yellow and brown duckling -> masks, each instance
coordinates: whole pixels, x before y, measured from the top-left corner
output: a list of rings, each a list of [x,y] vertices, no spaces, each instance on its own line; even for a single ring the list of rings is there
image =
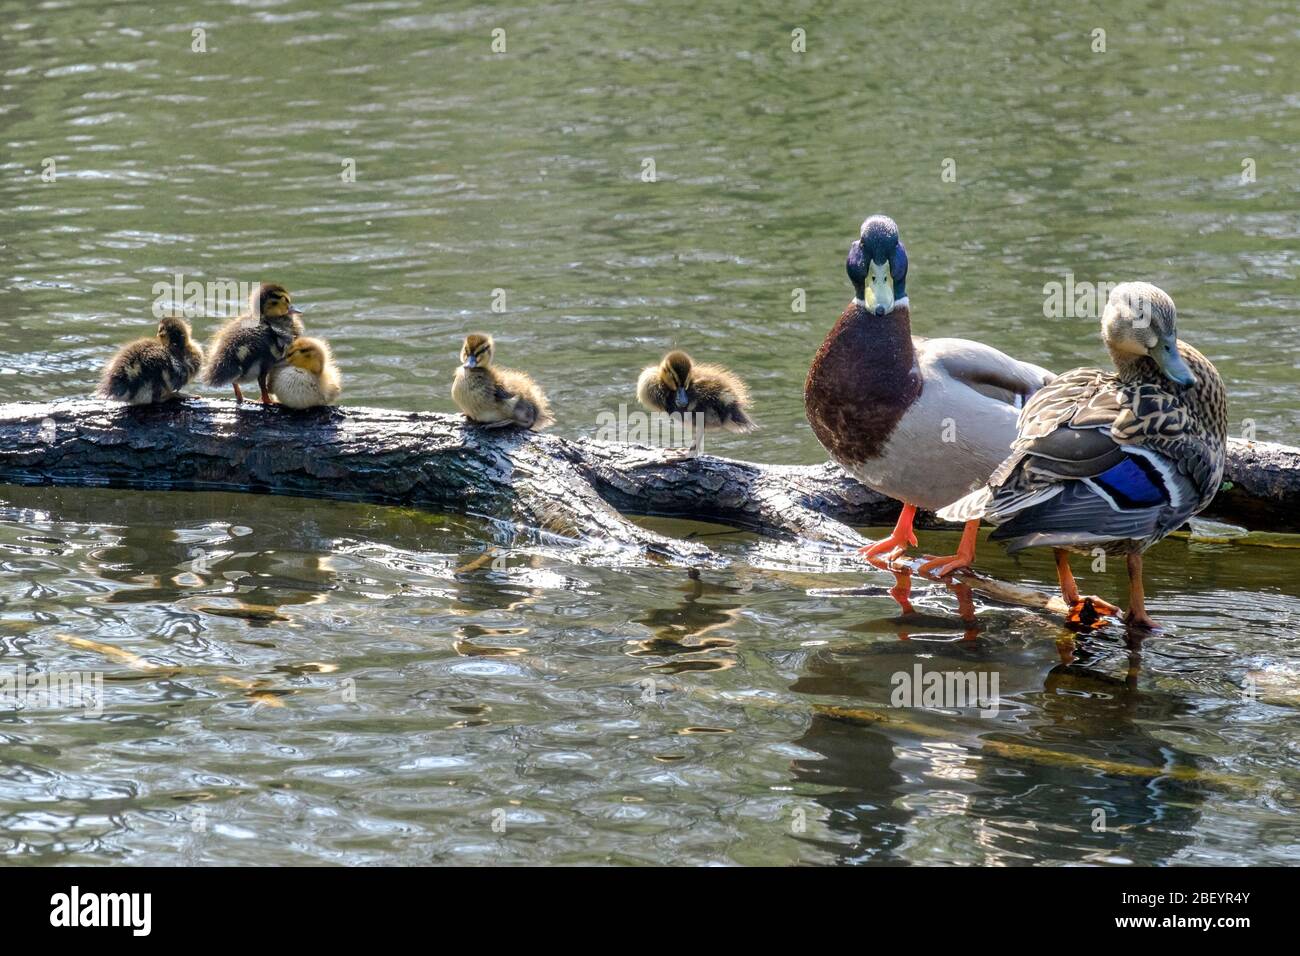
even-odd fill
[[[334,404],[341,393],[340,375],[328,344],[322,339],[300,337],[293,340],[282,362],[271,368],[268,384],[275,398],[285,407],[303,409]]]
[[[136,404],[158,403],[170,399],[190,382],[199,371],[203,360],[202,349],[192,341],[189,323],[178,317],[165,317],[160,321],[156,337],[137,340],[121,347],[105,368],[97,393],[101,397]]]
[[[493,366],[494,344],[491,335],[475,333],[466,337],[460,355],[462,364],[455,372],[452,389],[452,399],[464,414],[473,421],[491,427],[516,425],[538,431],[554,422],[548,402],[542,390],[530,376],[524,372]]]
[[[208,361],[202,373],[202,383],[212,386],[232,385],[238,402],[243,400],[240,384],[256,380],[260,386],[262,403],[267,404],[271,401],[268,380],[271,369],[284,359],[292,342],[304,333],[302,322],[296,317],[302,313],[293,304],[289,293],[282,285],[262,282],[250,295],[250,311],[227,322],[218,330],[208,349]]]
[[[648,410],[689,416],[695,433],[689,456],[698,456],[706,428],[721,427],[728,431],[742,433],[751,431],[758,426],[749,416],[751,401],[747,387],[742,380],[724,367],[713,364],[698,364],[684,351],[671,351],[656,365],[645,368],[638,379],[637,398]]]

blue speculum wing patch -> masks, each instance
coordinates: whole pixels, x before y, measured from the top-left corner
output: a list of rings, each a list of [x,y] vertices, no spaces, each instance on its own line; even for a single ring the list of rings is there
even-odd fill
[[[1171,499],[1161,475],[1154,465],[1145,459],[1137,456],[1126,456],[1125,460],[1092,479],[1112,496],[1117,504],[1124,508],[1137,509],[1168,503]]]

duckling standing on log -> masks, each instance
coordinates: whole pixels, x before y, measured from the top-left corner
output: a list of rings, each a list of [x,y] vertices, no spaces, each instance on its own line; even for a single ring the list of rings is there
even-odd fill
[[[169,399],[181,390],[199,372],[203,359],[202,349],[192,341],[190,327],[184,319],[177,317],[164,317],[159,324],[156,337],[137,340],[124,346],[115,354],[106,367],[96,393],[100,397],[136,404],[158,403]]]
[[[909,263],[894,220],[875,214],[862,223],[859,239],[851,244],[846,267],[857,294],[819,348],[807,377],[804,393],[806,418],[832,459],[863,484],[903,503],[903,508],[892,534],[859,552],[874,562],[882,553],[886,562],[917,543],[912,528],[916,508],[939,509],[980,486],[1006,456],[1016,433],[1017,416],[1025,401],[1054,376],[1043,368],[1016,360],[982,343],[956,338],[920,339],[911,335],[909,301],[904,287]],[[974,558],[979,521],[966,523],[957,553],[925,561],[920,570],[945,576],[970,565]]]
[[[305,337],[293,339],[283,362],[273,367],[269,376],[269,387],[279,403],[289,408],[303,409],[334,404],[341,393],[340,375],[328,345],[324,340]]]
[[[473,421],[494,428],[515,425],[538,431],[554,422],[543,390],[524,372],[493,366],[494,344],[491,335],[475,333],[466,337],[460,355],[462,364],[455,372],[452,389],[452,399],[464,414]]]
[[[202,373],[202,381],[209,386],[233,385],[236,401],[244,401],[240,384],[257,380],[261,391],[261,401],[270,405],[271,398],[268,386],[268,376],[273,366],[283,360],[293,340],[303,335],[304,329],[297,316],[302,313],[292,303],[289,293],[283,286],[272,283],[263,283],[251,293],[249,312],[230,320],[219,329],[209,347],[207,364]]]
[[[712,364],[696,364],[686,352],[676,350],[666,354],[659,364],[645,368],[638,379],[637,396],[640,403],[649,410],[682,416],[684,421],[689,417],[694,433],[694,442],[688,451],[671,460],[681,460],[699,455],[706,427],[721,427],[730,432],[745,433],[758,427],[748,414],[751,403],[748,388],[740,378],[721,366]]]
[[[1035,395],[1022,411],[1013,450],[984,487],[940,510],[939,517],[954,521],[988,521],[997,526],[991,539],[1004,541],[1011,553],[1029,547],[1053,547],[1062,594],[1078,621],[1083,605],[1068,564],[1068,552],[1090,554],[1095,548],[1126,556],[1130,582],[1129,625],[1148,629],[1156,627],[1145,608],[1141,554],[1211,504],[1224,472],[1227,440],[1227,406],[1225,385],[1211,361],[1177,337],[1175,303],[1163,290],[1146,282],[1125,282],[1112,289],[1102,320],[1103,336],[1116,372],[1083,367],[1066,372]]]

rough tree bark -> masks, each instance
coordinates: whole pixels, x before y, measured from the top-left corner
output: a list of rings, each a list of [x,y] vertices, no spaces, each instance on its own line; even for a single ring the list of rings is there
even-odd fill
[[[79,399],[0,405],[0,483],[231,490],[400,504],[475,515],[575,540],[577,546],[616,553],[621,549],[694,566],[726,563],[705,545],[659,535],[625,519],[624,513],[702,519],[773,536],[793,537],[838,548],[859,547],[866,541],[850,526],[892,523],[899,506],[860,485],[831,464],[774,467],[706,456],[682,462],[665,462],[661,449],[474,426],[458,416],[358,408],[294,411],[276,406],[195,399],[135,408]],[[1207,514],[1254,529],[1300,531],[1300,448],[1233,441],[1223,490]]]

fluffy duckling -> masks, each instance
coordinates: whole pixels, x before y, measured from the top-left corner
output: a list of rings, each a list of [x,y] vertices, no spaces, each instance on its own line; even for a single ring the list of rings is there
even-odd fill
[[[271,400],[268,384],[269,373],[274,365],[283,360],[293,340],[305,332],[298,317],[301,313],[292,303],[289,293],[283,286],[272,283],[262,283],[250,296],[250,307],[248,312],[227,322],[218,330],[209,347],[207,364],[202,373],[202,381],[209,386],[233,385],[236,400],[242,403],[243,397],[240,384],[256,380],[260,386],[262,403],[269,404]]]
[[[341,393],[340,375],[328,345],[324,340],[304,337],[293,339],[283,362],[273,367],[269,376],[269,386],[276,399],[288,408],[302,409],[334,404]]]
[[[694,442],[686,457],[699,455],[706,427],[721,427],[731,432],[746,433],[758,427],[748,414],[751,403],[748,389],[744,382],[725,368],[712,364],[696,364],[688,354],[682,351],[671,351],[656,365],[645,368],[638,379],[637,398],[648,410],[690,416],[694,432]]]
[[[160,321],[156,337],[137,340],[122,347],[107,364],[96,393],[101,397],[136,404],[158,403],[167,400],[178,392],[198,373],[203,361],[202,349],[192,341],[190,326],[183,318],[166,316]]]
[[[494,344],[491,335],[476,333],[466,337],[460,355],[462,364],[455,373],[452,389],[452,398],[460,410],[471,420],[491,428],[517,425],[537,431],[553,423],[548,402],[542,390],[530,376],[520,371],[493,366]]]

